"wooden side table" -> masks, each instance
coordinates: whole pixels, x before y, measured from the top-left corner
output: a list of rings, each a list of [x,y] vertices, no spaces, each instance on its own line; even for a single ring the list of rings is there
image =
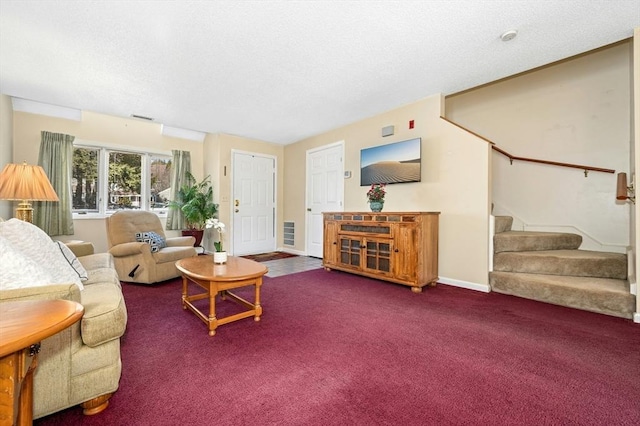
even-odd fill
[[[40,341],[59,332],[80,320],[84,312],[83,306],[73,301],[61,300],[31,300],[0,303],[0,426],[9,425],[31,425],[33,416],[33,373],[37,365],[37,354],[40,348]]]

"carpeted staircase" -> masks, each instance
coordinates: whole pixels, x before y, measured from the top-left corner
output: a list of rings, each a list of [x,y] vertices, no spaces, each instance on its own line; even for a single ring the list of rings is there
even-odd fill
[[[627,277],[627,258],[626,254],[578,250],[583,240],[579,234],[519,231],[511,230],[513,218],[508,216],[495,216],[494,254],[494,266],[490,276],[491,291],[624,318],[632,318],[635,306],[635,296],[631,294]]]

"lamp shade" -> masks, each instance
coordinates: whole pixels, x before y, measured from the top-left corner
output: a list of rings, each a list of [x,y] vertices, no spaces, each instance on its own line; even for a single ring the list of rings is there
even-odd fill
[[[14,164],[10,163],[6,165],[0,174],[0,199],[9,200],[52,201],[60,201],[46,174],[41,166],[27,165],[26,162],[22,164]]]

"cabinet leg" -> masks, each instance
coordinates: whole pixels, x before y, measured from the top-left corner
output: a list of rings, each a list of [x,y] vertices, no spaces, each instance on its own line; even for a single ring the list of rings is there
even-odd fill
[[[412,292],[416,293],[420,293],[422,292],[422,288],[420,287],[416,287],[412,286],[411,288]]]

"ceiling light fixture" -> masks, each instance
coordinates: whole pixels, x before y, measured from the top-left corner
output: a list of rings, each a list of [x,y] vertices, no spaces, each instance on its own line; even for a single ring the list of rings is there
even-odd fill
[[[517,36],[518,32],[517,30],[509,30],[505,32],[500,36],[500,37],[503,42],[506,42],[512,40]]]

